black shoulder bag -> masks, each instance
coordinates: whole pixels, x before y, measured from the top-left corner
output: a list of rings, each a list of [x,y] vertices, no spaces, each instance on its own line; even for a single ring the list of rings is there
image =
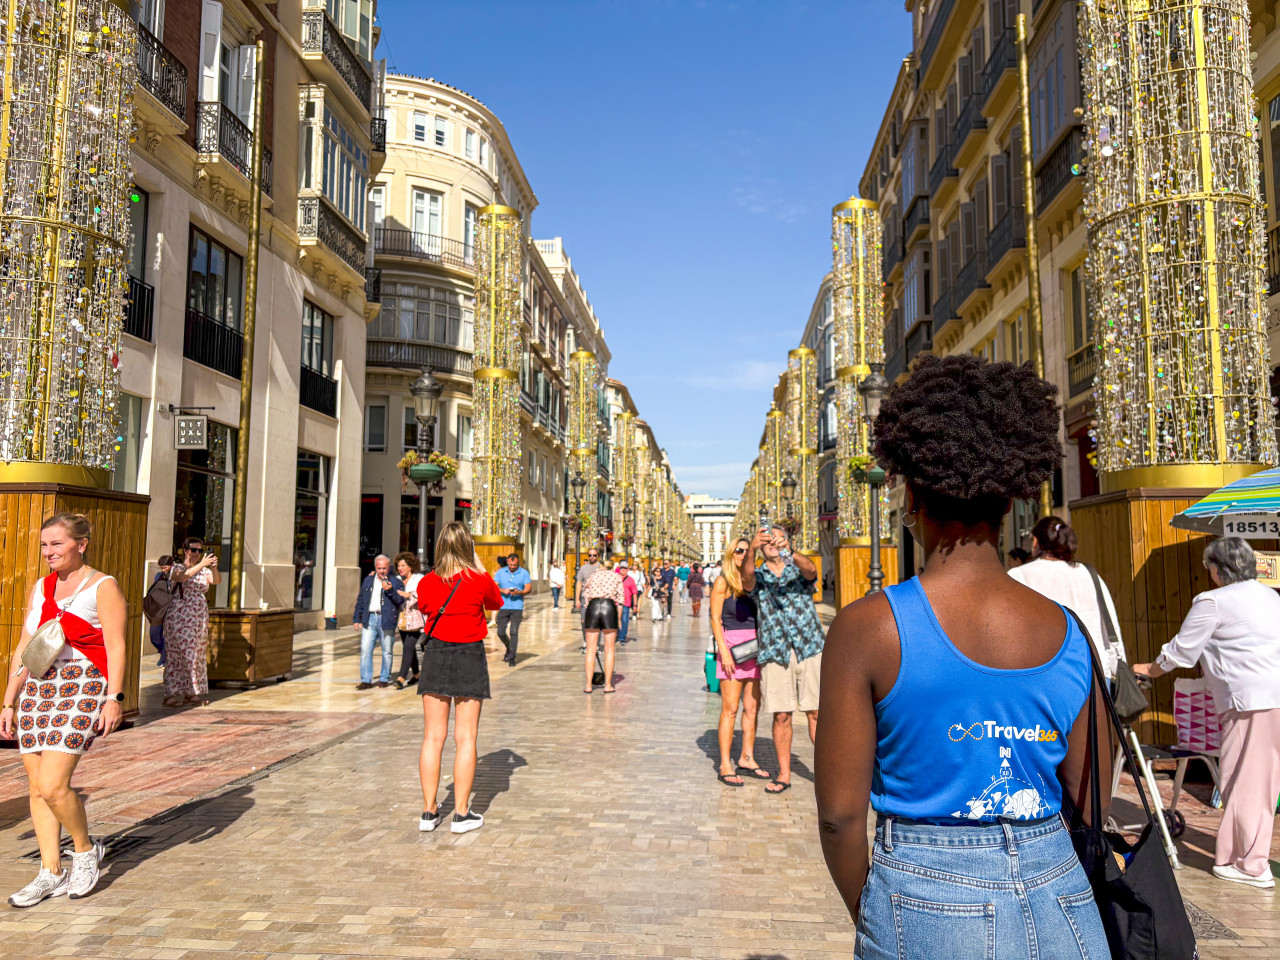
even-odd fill
[[[1071,612],[1085,637],[1091,660],[1091,679],[1088,703],[1088,743],[1090,754],[1091,825],[1084,824],[1080,811],[1070,804],[1069,830],[1077,855],[1089,880],[1110,946],[1112,960],[1196,960],[1198,956],[1194,935],[1142,781],[1114,703],[1104,683],[1105,677],[1087,630],[1077,614]],[[1100,748],[1095,709],[1097,694],[1104,699],[1111,724],[1117,732],[1148,822],[1133,844],[1120,835],[1104,831],[1101,799]]]
[[[1149,701],[1131,668],[1123,657],[1118,657],[1114,680],[1115,685],[1114,702],[1117,713],[1126,723],[1131,723],[1149,708]],[[1084,564],[1094,584],[1100,619],[1104,633],[1103,641],[1108,648],[1120,646],[1120,640],[1111,617],[1100,576],[1092,566]]]
[[[143,598],[142,605],[143,613],[150,624],[154,626],[162,624],[174,598],[183,596],[183,588],[181,583],[173,584],[171,573],[155,580]]]

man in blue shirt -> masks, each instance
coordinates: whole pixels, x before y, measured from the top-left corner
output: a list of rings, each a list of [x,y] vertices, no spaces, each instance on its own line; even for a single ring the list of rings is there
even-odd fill
[[[375,646],[380,645],[382,653],[380,678],[376,686],[383,688],[389,686],[393,643],[399,612],[405,601],[400,592],[405,587],[399,578],[391,573],[391,558],[379,553],[374,562],[374,572],[365,578],[359,591],[352,622],[361,628],[360,680],[357,690],[367,690],[373,686],[373,653]]]
[[[502,608],[496,613],[496,634],[507,650],[503,660],[512,667],[516,661],[519,630],[523,614],[524,598],[532,589],[531,575],[520,564],[519,554],[513,552],[505,558],[505,565],[494,574],[494,579],[504,600]]]

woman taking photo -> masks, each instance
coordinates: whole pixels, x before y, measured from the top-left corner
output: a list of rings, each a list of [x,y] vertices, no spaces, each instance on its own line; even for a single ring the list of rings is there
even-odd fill
[[[621,577],[616,571],[602,567],[591,576],[583,587],[582,598],[584,605],[583,624],[586,642],[585,667],[586,681],[583,693],[591,694],[593,690],[592,678],[597,647],[603,638],[604,645],[604,693],[614,693],[613,672],[615,660],[615,644],[619,627],[619,613],[624,601],[624,585]]]
[[[1092,891],[1059,811],[1066,797],[1077,810],[1089,811],[1088,695],[1093,679],[1088,641],[1066,610],[1006,575],[999,547],[1001,526],[1013,499],[1033,498],[1061,460],[1056,388],[1024,367],[962,355],[940,358],[923,355],[908,379],[889,394],[873,427],[874,455],[881,466],[905,482],[904,521],[925,557],[921,575],[845,606],[829,631],[824,651],[815,768],[820,837],[828,868],[857,925],[854,956],[866,960],[949,960],[987,956],[1065,960],[1111,956]],[[868,866],[867,805],[878,813],[873,855]],[[1111,780],[1106,748],[1097,759],[1104,791]],[[1103,698],[1096,697],[1098,730],[1109,730]]]
[[[687,587],[689,598],[692,604],[692,616],[695,618],[699,617],[706,584],[702,564],[694,564],[690,573],[687,583]]]
[[[454,765],[455,811],[451,827],[452,833],[464,833],[483,827],[483,816],[469,809],[477,759],[477,731],[483,701],[491,697],[484,642],[488,634],[487,611],[500,609],[503,599],[476,555],[473,540],[465,525],[454,520],[445,526],[436,543],[436,568],[419,581],[417,597],[427,627],[418,690],[424,701],[424,739],[420,757],[420,774],[424,797],[424,810],[418,826],[421,831],[434,831],[440,822],[437,800],[442,753],[448,734],[451,705],[454,711]]]
[[[96,886],[105,846],[90,837],[84,804],[69,784],[80,757],[98,735],[105,737],[118,727],[122,713],[125,648],[126,604],[115,578],[92,569],[84,560],[91,536],[90,524],[83,515],[59,513],[44,521],[40,536],[40,553],[52,572],[32,590],[21,636],[10,663],[20,665],[23,652],[38,629],[57,619],[66,640],[52,665],[40,677],[31,677],[24,666],[13,672],[6,687],[0,721],[0,738],[17,739],[29,786],[31,815],[42,865],[35,879],[8,899],[13,907],[31,907],[51,896],[85,897]],[[69,872],[61,866],[61,836],[64,828],[74,843]]]
[[[1155,663],[1133,665],[1135,675],[1155,678],[1175,669],[1202,665],[1221,725],[1220,765],[1225,811],[1217,836],[1213,874],[1220,879],[1266,889],[1275,887],[1269,860],[1277,798],[1280,794],[1280,595],[1257,581],[1256,555],[1247,540],[1232,537],[1215,540],[1204,550],[1203,561],[1216,588],[1197,595],[1176,636],[1164,645]]]
[[[416,684],[419,679],[419,660],[418,647],[424,626],[423,614],[417,603],[417,588],[423,577],[416,555],[406,551],[397,555],[394,562],[399,576],[405,586],[400,595],[411,602],[404,604],[399,615],[399,631],[402,643],[402,658],[398,673],[394,680],[396,688],[402,690],[409,684]]]
[[[206,594],[210,587],[222,582],[215,554],[205,552],[202,537],[189,537],[184,541],[182,555],[171,568],[170,579],[177,586],[164,619],[166,649],[165,654],[163,705],[167,707],[208,703],[207,656],[209,618]]]
[[[736,771],[731,759],[732,741],[739,705],[742,705],[742,745],[736,770],[744,770],[761,779],[769,779],[769,774],[759,767],[753,758],[760,699],[760,667],[754,658],[739,664],[734,662],[731,649],[756,638],[756,607],[753,598],[743,590],[739,569],[743,556],[749,551],[749,542],[741,538],[731,544],[725,556],[721,575],[713,583],[709,607],[711,626],[717,649],[717,676],[720,680],[721,706],[718,725],[718,739],[720,754],[719,781],[731,787],[743,787],[744,781]],[[696,567],[689,586],[694,587],[693,576],[701,576]]]

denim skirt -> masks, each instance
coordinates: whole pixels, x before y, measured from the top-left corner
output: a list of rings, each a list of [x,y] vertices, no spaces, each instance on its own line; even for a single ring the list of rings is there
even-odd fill
[[[1004,821],[988,824],[938,825],[881,816],[878,821],[870,871],[861,897],[854,956],[863,960],[1109,960],[1111,955],[1092,892],[1060,816],[1034,821]]]
[[[431,637],[424,646],[421,659],[418,693],[454,698],[490,699],[490,687],[484,641],[463,643],[447,642]]]

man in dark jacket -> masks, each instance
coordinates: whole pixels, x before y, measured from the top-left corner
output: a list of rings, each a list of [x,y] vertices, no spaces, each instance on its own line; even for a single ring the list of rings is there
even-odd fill
[[[360,678],[357,690],[366,690],[373,686],[373,651],[375,644],[381,643],[382,652],[381,673],[377,687],[386,688],[389,684],[392,665],[392,649],[399,612],[406,600],[399,594],[404,588],[402,581],[391,573],[391,559],[381,554],[374,560],[374,572],[364,579],[356,601],[353,622],[362,628],[361,639]]]

